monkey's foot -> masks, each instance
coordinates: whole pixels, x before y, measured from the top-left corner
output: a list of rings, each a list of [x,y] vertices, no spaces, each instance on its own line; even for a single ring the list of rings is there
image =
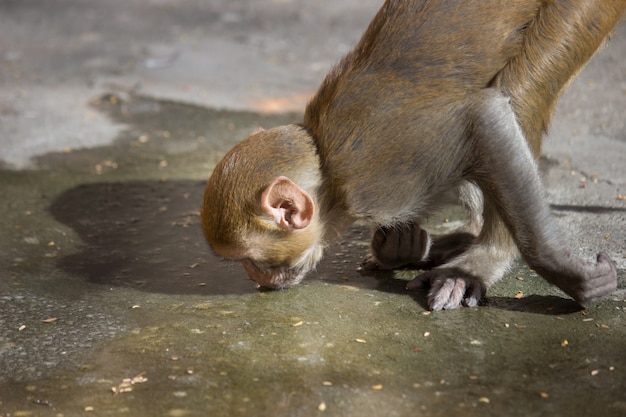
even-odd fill
[[[428,297],[428,305],[431,310],[453,309],[462,305],[468,307],[477,306],[486,293],[486,286],[480,279],[456,268],[443,268],[428,271],[419,275],[407,284],[407,290],[416,290],[429,288]]]

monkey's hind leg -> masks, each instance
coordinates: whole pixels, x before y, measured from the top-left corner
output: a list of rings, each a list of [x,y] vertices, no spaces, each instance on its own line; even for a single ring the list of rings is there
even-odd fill
[[[484,223],[480,235],[472,240],[469,247],[462,253],[419,275],[407,284],[407,289],[411,290],[424,289],[428,288],[428,307],[433,310],[452,309],[461,305],[470,307],[478,305],[480,301],[486,294],[486,290],[503,276],[509,268],[517,253],[515,245],[506,227],[498,215],[493,205],[488,202],[485,204]]]
[[[580,303],[591,301],[606,296],[616,289],[616,267],[605,253],[598,254],[596,262],[587,262],[573,255],[565,243],[543,199],[543,190],[537,166],[514,115],[508,99],[495,90],[487,89],[480,94],[473,109],[472,126],[473,157],[476,168],[471,174],[484,193],[485,201],[484,226],[477,244],[462,255],[436,269],[420,275],[408,285],[408,289],[421,288],[430,283],[429,304],[431,309],[454,308],[460,304],[472,305],[481,297],[489,286],[502,277],[514,256],[516,244],[526,262],[544,278]]]

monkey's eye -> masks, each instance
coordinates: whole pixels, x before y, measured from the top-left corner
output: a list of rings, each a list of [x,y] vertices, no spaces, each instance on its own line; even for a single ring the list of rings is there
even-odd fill
[[[252,266],[258,270],[267,273],[272,273],[272,271],[280,270],[286,268],[282,265],[276,265],[266,262],[250,259],[252,258],[246,258],[241,260],[244,265],[247,264]]]
[[[274,266],[268,263],[251,259],[249,259],[249,258],[245,260],[253,264],[258,269],[266,271],[277,268],[277,266]]]

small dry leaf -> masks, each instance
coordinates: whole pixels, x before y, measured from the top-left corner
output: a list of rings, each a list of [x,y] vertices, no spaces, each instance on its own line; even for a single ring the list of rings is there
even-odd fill
[[[52,318],[48,318],[41,321],[44,323],[50,323],[54,322],[58,320],[58,318],[54,317],[50,317]]]
[[[112,392],[116,395],[121,393],[130,392],[133,390],[132,385],[146,382],[148,379],[144,376],[145,372],[143,372],[132,378],[124,378],[120,384],[111,388]]]
[[[518,291],[514,297],[517,299],[519,299],[523,298],[523,293],[522,291]]]

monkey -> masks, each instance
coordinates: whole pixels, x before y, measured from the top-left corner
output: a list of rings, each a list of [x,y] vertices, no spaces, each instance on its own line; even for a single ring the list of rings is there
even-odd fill
[[[370,253],[363,263],[366,268],[397,268],[409,265],[425,270],[407,283],[407,290],[427,289],[428,309],[437,310],[478,305],[491,285],[500,280],[518,255],[543,278],[582,305],[607,296],[617,288],[617,268],[607,254],[600,252],[592,262],[573,255],[544,201],[544,191],[537,164],[544,136],[558,95],[608,37],[626,7],[626,0],[421,0],[386,0],[353,50],[331,70],[306,106],[302,122],[259,131],[235,145],[217,164],[206,185],[201,213],[204,234],[214,254],[241,262],[248,276],[259,286],[281,290],[297,284],[319,263],[328,244],[356,221],[368,223],[374,230]],[[419,225],[453,193],[469,215],[465,227],[448,235],[431,236]]]

